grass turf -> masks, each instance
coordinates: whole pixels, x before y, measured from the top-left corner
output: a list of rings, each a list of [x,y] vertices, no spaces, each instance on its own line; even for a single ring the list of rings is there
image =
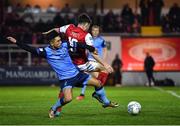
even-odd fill
[[[51,106],[56,102],[57,98],[58,91],[59,91],[58,87],[47,87],[43,86],[41,87],[0,87],[0,124],[12,125],[13,124],[17,125],[19,124],[24,125],[28,124],[33,125],[33,124],[40,125],[60,125],[65,124],[74,125],[72,124],[81,125],[118,125],[125,124],[131,125],[135,124],[142,125],[149,125],[153,124],[158,125],[180,125],[180,98],[174,96],[166,92],[170,90],[175,92],[179,97],[180,93],[180,87],[167,87],[162,90],[146,87],[123,87],[119,88],[113,87],[106,87],[106,91],[108,98],[112,100],[120,103],[120,108],[109,108],[105,109],[94,99],[92,99],[91,95],[94,89],[88,87],[86,91],[86,96],[85,100],[81,101],[75,100],[75,97],[80,93],[80,89],[76,87],[73,91],[74,95],[74,100],[69,104],[63,108],[63,111],[60,117],[53,119],[48,119],[48,111]],[[127,112],[127,103],[133,100],[139,101],[142,106],[142,111],[139,115],[135,116],[129,115]]]

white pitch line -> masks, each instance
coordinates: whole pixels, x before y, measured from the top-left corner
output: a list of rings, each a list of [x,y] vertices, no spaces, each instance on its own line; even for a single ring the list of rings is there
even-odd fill
[[[178,98],[180,98],[180,95],[179,95],[173,91],[166,91],[169,93],[174,96]]]
[[[176,96],[175,97],[180,99],[180,94],[179,96],[176,92],[168,90],[168,91],[165,90],[159,87],[153,87],[153,88],[158,90],[162,92],[165,92],[172,95],[172,96]]]

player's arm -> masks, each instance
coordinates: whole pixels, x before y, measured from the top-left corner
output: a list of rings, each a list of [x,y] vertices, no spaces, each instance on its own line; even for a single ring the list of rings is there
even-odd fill
[[[56,32],[60,33],[60,29],[59,31],[60,28],[54,28],[46,32],[41,33],[45,35],[55,30]]]
[[[103,60],[106,60],[107,56],[107,48],[105,48],[107,47],[103,48]]]
[[[77,42],[70,42],[72,43],[68,42],[67,41],[68,48],[73,50],[80,49],[86,49],[90,52],[92,52],[96,54],[97,54],[97,49],[96,51],[95,47],[85,44],[87,43]],[[72,52],[71,50],[70,53]]]
[[[108,64],[97,55],[97,53],[93,52],[91,53],[94,59],[102,65],[103,65],[108,72],[111,73],[113,72],[113,67],[112,69],[111,65]],[[92,44],[93,42],[92,36],[88,33],[85,38],[85,41],[87,45],[94,45]]]
[[[105,67],[106,70],[110,73],[114,72],[113,71],[113,68],[103,60],[96,54],[98,53],[94,54],[96,53],[91,53],[91,54],[95,60]]]
[[[107,56],[107,47],[104,47],[103,50],[103,60],[106,60]]]
[[[41,49],[41,50],[38,48],[33,47],[21,42],[17,41],[15,38],[11,37],[7,37],[7,41],[8,40],[12,43],[17,44],[17,46],[27,51],[32,53],[33,54],[41,57],[46,58],[46,54],[45,50]]]
[[[76,47],[79,48],[81,48],[89,50],[89,52],[96,53],[98,52],[96,51],[95,47],[88,45],[84,43],[78,42],[74,42],[76,43]]]
[[[58,28],[54,28],[46,32],[41,33],[43,34],[47,34],[53,31],[54,30],[59,33],[66,33],[67,28],[71,25],[65,25],[63,26],[62,26]]]

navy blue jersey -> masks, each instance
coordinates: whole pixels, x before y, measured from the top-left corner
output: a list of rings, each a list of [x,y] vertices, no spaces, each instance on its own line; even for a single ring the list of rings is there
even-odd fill
[[[57,73],[59,80],[69,79],[75,77],[79,72],[79,71],[73,63],[70,57],[69,52],[68,53],[69,48],[80,48],[87,49],[91,52],[92,52],[96,49],[95,48],[90,46],[83,43],[77,43],[74,45],[68,45],[67,42],[62,42],[60,48],[56,49],[52,49],[50,45],[44,48],[36,48],[28,45],[24,43],[18,42],[18,40],[16,44],[21,48],[32,53],[33,54],[47,59],[47,61],[55,72]]]
[[[44,57],[48,60],[47,61],[54,71],[57,73],[59,80],[68,79],[76,76],[79,72],[78,70],[72,62],[72,61],[69,55],[68,50],[67,43],[63,42],[60,48],[56,50],[53,49],[49,46],[48,46],[44,48],[37,48],[37,51],[39,55],[42,53],[46,53],[46,57]]]

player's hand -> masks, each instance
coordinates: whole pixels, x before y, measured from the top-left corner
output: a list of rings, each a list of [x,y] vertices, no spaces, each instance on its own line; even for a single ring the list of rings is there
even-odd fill
[[[105,63],[104,66],[108,73],[112,73],[113,71],[113,69],[110,65]]]
[[[9,36],[10,37],[5,38],[8,40],[13,43],[16,43],[18,41],[14,38]]]
[[[96,55],[98,55],[98,52],[96,48],[95,51],[93,53]]]

